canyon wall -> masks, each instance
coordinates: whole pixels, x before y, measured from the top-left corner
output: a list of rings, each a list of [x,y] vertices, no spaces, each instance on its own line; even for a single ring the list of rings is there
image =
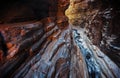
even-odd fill
[[[39,0],[29,1],[27,0],[23,1],[23,0],[13,4],[15,5],[6,11],[3,11],[3,18],[0,25],[0,78],[120,78],[120,60],[119,55],[120,57],[119,42],[120,38],[119,27],[119,1],[105,0],[97,1],[99,0],[43,0]],[[17,6],[18,4],[21,6]],[[10,15],[10,19],[8,19],[9,17]],[[23,18],[16,18],[21,17]],[[16,6],[18,7],[14,8]]]
[[[94,0],[70,0],[70,5],[69,7],[66,11],[66,15],[67,15],[69,19],[69,23],[70,23],[76,26],[81,26],[79,27],[84,28],[86,29],[86,33],[94,45],[96,45],[106,54],[119,66],[120,66],[120,57],[119,59],[120,53],[119,54],[120,50],[120,32],[119,34],[120,30],[119,26],[120,18],[120,7],[120,2],[119,0],[115,1],[111,0],[100,0],[102,1]]]

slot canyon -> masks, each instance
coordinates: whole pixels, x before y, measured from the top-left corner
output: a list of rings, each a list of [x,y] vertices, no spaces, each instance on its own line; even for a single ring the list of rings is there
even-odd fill
[[[1,0],[0,3],[0,78],[120,78],[120,0]]]

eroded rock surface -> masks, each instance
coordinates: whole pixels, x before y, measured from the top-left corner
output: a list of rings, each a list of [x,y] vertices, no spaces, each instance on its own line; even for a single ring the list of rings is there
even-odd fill
[[[69,23],[74,24],[72,25],[78,26],[84,28],[89,38],[92,42],[95,46],[96,45],[105,53],[119,66],[120,66],[120,60],[119,56],[120,52],[120,32],[119,23],[120,15],[119,17],[120,12],[120,8],[119,4],[120,2],[119,0],[115,1],[111,0],[112,1],[106,0],[99,1],[97,0],[70,0],[70,5],[68,9],[66,11],[66,15],[67,15],[69,19]]]
[[[49,1],[54,3],[50,3],[49,12],[48,11],[49,17],[45,17],[45,18],[38,21],[34,21],[21,23],[7,24],[0,24],[0,78],[118,78],[120,77],[119,58],[119,33],[115,32],[120,29],[114,30],[119,26],[117,21],[114,22],[115,18],[116,20],[120,17],[116,17],[119,15],[118,9],[116,10],[111,9],[111,7],[105,7],[102,1],[98,2],[97,0],[70,0],[70,4],[69,8],[67,10],[68,4],[69,6],[69,1],[67,0],[58,0],[58,2],[55,0],[51,0]],[[65,10],[67,9],[66,13],[67,17],[65,15]],[[112,42],[111,39],[112,36],[114,40]],[[115,12],[116,16],[112,16],[115,14],[112,12]],[[94,5],[98,5],[95,8]],[[112,31],[108,31],[109,28]],[[68,17],[69,18],[69,22],[68,23]],[[107,23],[107,27],[106,29],[106,25]],[[58,8],[53,8],[56,7]],[[112,7],[115,8],[117,7]],[[110,55],[111,52],[111,57]]]

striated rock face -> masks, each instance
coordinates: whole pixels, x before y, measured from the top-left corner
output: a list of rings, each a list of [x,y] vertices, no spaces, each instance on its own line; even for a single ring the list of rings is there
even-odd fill
[[[7,51],[7,55],[2,57],[0,64],[0,77],[3,78],[37,78],[70,78],[68,77],[77,78],[116,78],[114,77],[119,78],[120,69],[119,69],[117,65],[104,54],[97,47],[93,45],[89,39],[87,38],[85,32],[84,34],[84,29],[78,28],[75,27],[68,24],[67,21],[62,21],[61,23],[57,22],[55,24],[55,18],[50,18],[46,18],[40,21],[32,23],[24,24],[21,23],[15,24],[2,25],[0,28],[1,34],[4,38],[4,40],[8,49]],[[3,55],[4,51],[5,50],[1,49],[1,55]]]
[[[9,77],[22,78],[20,77],[30,78],[34,78],[36,77],[43,78],[47,77],[52,78],[64,77],[66,78],[69,76],[70,66],[70,49],[71,41],[70,32],[69,28],[67,24],[65,24],[64,28],[58,27],[61,25],[56,25],[59,23],[55,23],[55,19],[54,17],[52,18],[48,18],[44,19],[42,23],[40,22],[33,23],[31,24],[25,24],[21,25],[21,23],[16,25],[11,25],[5,26],[0,28],[1,32],[2,35],[4,36],[8,49],[6,58],[5,58],[1,60],[0,73],[1,73],[0,76],[2,78]]]
[[[66,11],[66,15],[68,16],[69,20],[70,23],[77,26],[84,28],[85,28],[87,34],[90,39],[94,45],[96,45],[101,48],[101,50],[105,53],[119,66],[120,66],[120,60],[119,56],[120,48],[120,36],[119,19],[120,19],[119,12],[120,11],[119,6],[120,8],[119,4],[120,2],[118,0],[116,1],[110,0],[112,1],[107,0],[103,1],[91,0],[70,0],[70,5],[68,9]]]
[[[44,0],[43,3],[45,2],[45,7],[49,6],[49,12],[47,8],[47,13],[45,17],[38,21],[36,21],[16,23],[8,22],[13,24],[0,24],[0,78],[119,78],[120,76],[120,70],[119,65],[120,61],[119,56],[119,20],[117,21],[119,13],[117,7],[119,6],[113,7],[109,2],[109,7],[105,6],[103,2],[108,2],[110,1],[84,0],[70,0],[70,4],[68,0]],[[44,11],[36,9],[38,10],[35,12],[41,13],[41,14],[45,12],[45,9]],[[31,2],[33,2],[38,3],[43,0],[35,0]],[[67,18],[65,14],[69,17],[69,23]],[[37,5],[33,8],[35,8],[41,5]],[[37,16],[42,16],[40,15],[34,14]],[[33,5],[30,6],[34,6],[34,4]],[[37,11],[42,11],[40,12]],[[115,30],[114,28],[115,25]]]
[[[120,19],[119,21],[120,17],[119,14],[120,14],[119,10],[120,11],[119,7],[120,7],[118,4],[120,3],[119,1],[113,2],[115,1],[109,2],[110,1],[106,2],[110,5],[108,6],[107,7],[100,10],[102,12],[99,12],[99,13],[96,17],[96,21],[98,17],[99,18],[100,18],[102,26],[98,29],[102,29],[101,30],[99,35],[101,35],[101,39],[98,40],[100,41],[95,41],[97,45],[98,44],[101,48],[101,50],[105,52],[120,68],[120,57],[119,59],[120,53],[119,54],[120,50],[120,45],[119,47],[120,43],[120,32],[119,34],[120,30],[119,25]],[[95,28],[96,24],[95,26],[96,23],[94,22],[95,20],[94,20],[91,25],[91,27],[94,23],[94,27],[97,31],[97,28]],[[95,37],[94,38],[93,36],[94,40],[96,40]],[[105,6],[104,4],[103,7]],[[104,48],[106,49],[103,49]]]

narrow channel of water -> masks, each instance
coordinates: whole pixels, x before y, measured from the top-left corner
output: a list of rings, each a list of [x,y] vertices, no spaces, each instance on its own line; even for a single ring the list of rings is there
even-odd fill
[[[72,30],[73,34],[73,37],[75,41],[75,42],[79,47],[80,51],[82,52],[82,56],[84,57],[88,70],[89,76],[91,78],[100,78],[101,77],[100,72],[100,68],[99,64],[97,64],[96,60],[92,51],[87,45],[88,44],[90,44],[86,42],[87,39],[85,38],[87,38],[85,34],[84,35],[84,31],[79,30],[75,29]]]

